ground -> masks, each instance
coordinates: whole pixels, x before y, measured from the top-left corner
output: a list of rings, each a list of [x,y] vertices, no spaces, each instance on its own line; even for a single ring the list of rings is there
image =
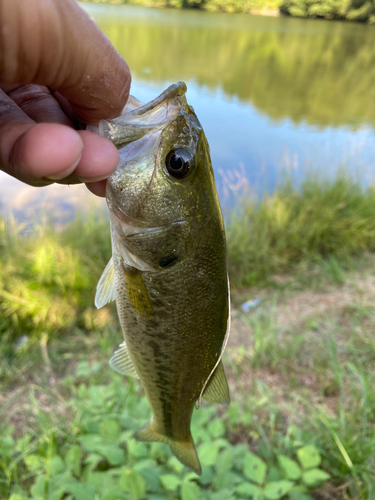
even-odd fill
[[[315,442],[323,457],[322,467],[332,478],[323,487],[314,489],[314,499],[349,499],[371,498],[370,484],[374,482],[375,404],[374,366],[375,358],[375,258],[370,254],[350,269],[328,274],[313,273],[298,279],[294,276],[274,276],[267,287],[234,290],[232,296],[232,330],[224,360],[231,390],[232,404],[229,408],[219,407],[215,410],[225,424],[225,436],[232,444],[247,443],[252,451],[266,457],[268,448],[273,457],[285,450],[285,438],[298,434],[301,444]],[[14,426],[13,437],[21,437],[39,426],[42,416],[61,431],[80,433],[77,410],[71,399],[76,398],[82,384],[89,390],[90,386],[110,380],[112,375],[106,362],[120,339],[112,309],[108,308],[98,312],[96,322],[111,327],[110,333],[92,335],[75,333],[59,339],[53,338],[24,347],[30,353],[3,368],[0,414],[7,427]],[[261,304],[247,312],[242,311],[241,305],[245,300],[258,298]]]

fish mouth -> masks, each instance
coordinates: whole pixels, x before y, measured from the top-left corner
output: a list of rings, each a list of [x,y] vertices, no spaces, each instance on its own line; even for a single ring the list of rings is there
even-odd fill
[[[160,95],[149,103],[142,105],[138,100],[137,107],[129,110],[124,114],[112,120],[101,120],[99,123],[99,134],[108,139],[116,145],[118,149],[138,140],[153,131],[165,127],[180,112],[181,108],[186,102],[184,96],[187,90],[185,82],[178,82],[169,87]]]

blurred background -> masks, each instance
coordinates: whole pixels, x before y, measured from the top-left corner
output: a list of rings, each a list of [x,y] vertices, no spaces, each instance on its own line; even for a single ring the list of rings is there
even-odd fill
[[[145,103],[154,98],[170,84],[183,79],[188,85],[187,99],[200,118],[210,145],[218,192],[226,223],[229,272],[232,290],[232,332],[224,359],[233,401],[229,408],[207,405],[194,412],[192,429],[203,468],[201,479],[184,468],[164,445],[135,443],[133,435],[151,415],[139,383],[110,371],[107,361],[123,339],[113,305],[94,310],[95,286],[111,254],[108,217],[104,200],[93,197],[83,186],[31,188],[0,172],[0,499],[130,499],[220,500],[239,499],[375,499],[375,308],[375,188],[375,50],[374,3],[297,2],[263,5],[221,1],[172,4],[193,9],[146,8],[141,6],[83,3],[84,7],[129,64],[133,77],[131,93]],[[361,20],[361,23],[303,17]],[[237,11],[261,12],[269,15],[253,15]]]

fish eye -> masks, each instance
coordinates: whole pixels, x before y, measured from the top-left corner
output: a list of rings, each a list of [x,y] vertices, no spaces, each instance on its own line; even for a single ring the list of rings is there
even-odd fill
[[[180,148],[170,151],[166,157],[166,166],[168,173],[174,177],[179,178],[186,177],[190,170],[192,165],[192,155],[185,149]]]

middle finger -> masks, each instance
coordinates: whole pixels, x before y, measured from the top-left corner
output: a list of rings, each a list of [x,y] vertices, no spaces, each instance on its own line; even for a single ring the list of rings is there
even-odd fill
[[[29,84],[6,89],[4,85],[4,90],[7,94],[19,107],[24,113],[37,123],[47,122],[48,123],[57,123],[73,127],[73,123],[67,116],[61,108],[58,102],[51,93],[48,87],[35,84]]]

